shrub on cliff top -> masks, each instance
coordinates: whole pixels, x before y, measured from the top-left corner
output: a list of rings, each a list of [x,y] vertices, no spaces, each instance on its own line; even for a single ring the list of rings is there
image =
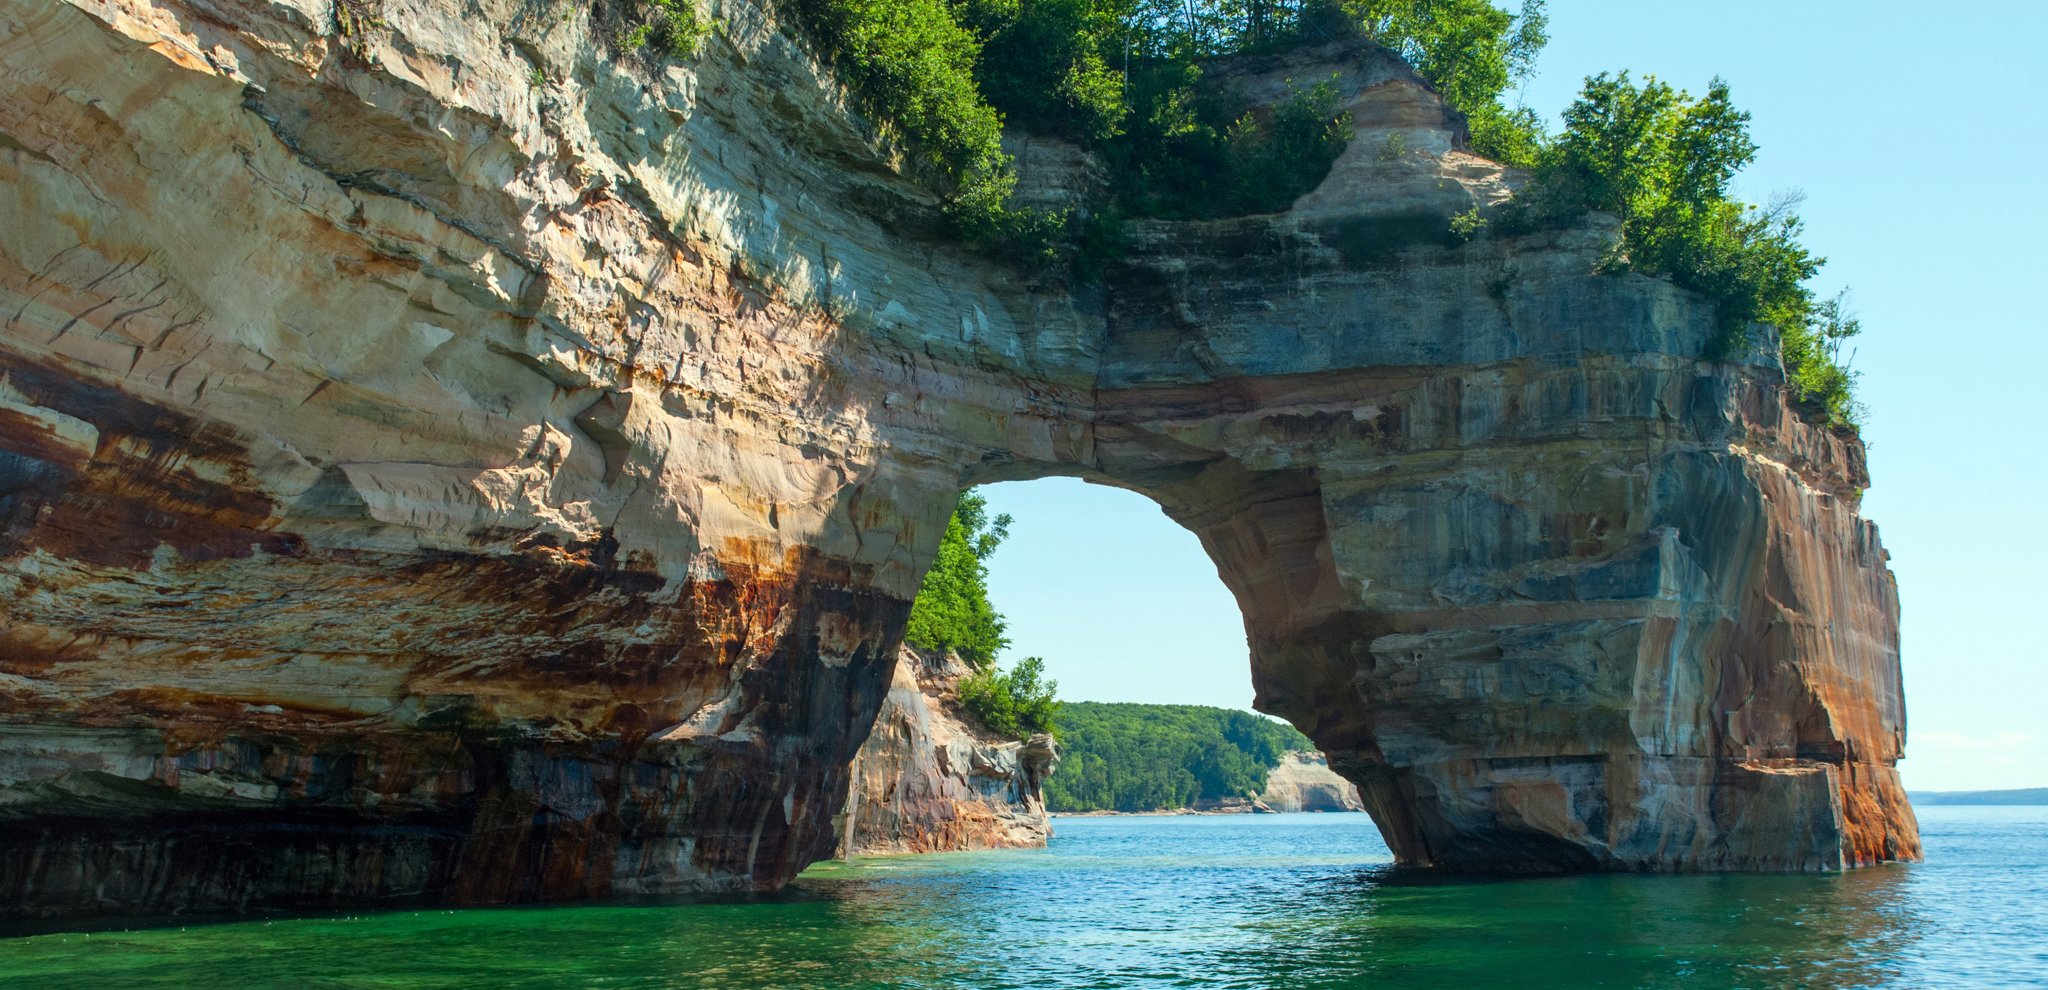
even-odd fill
[[[972,75],[982,50],[978,39],[958,22],[946,0],[794,0],[796,8],[858,96],[874,110],[880,123],[896,127],[928,174],[969,195],[986,185],[1001,183],[1009,162],[1000,147],[1002,120],[982,96]]]
[[[711,28],[709,20],[699,9],[697,0],[631,0],[635,4],[634,15],[638,22],[624,32],[619,41],[626,47],[633,49],[646,49],[682,59],[694,55]]]
[[[961,24],[952,5],[943,0],[791,0],[811,39],[824,51],[872,118],[899,137],[912,157],[913,169],[942,194],[947,215],[972,242],[1016,255],[1043,255],[1052,236],[1046,229],[1057,221],[1039,211],[1014,207],[1009,201],[1016,179],[1013,160],[1001,149],[1002,118],[983,96],[974,74],[983,52],[981,39]]]
[[[1124,211],[1177,216],[1214,216],[1280,208],[1320,180],[1348,136],[1330,96],[1314,88],[1270,114],[1232,115],[1206,101],[1197,90],[1204,60],[1362,31],[1401,52],[1475,122],[1475,139],[1507,155],[1530,119],[1499,110],[1497,97],[1528,64],[1544,40],[1542,0],[1528,0],[1519,16],[1476,0],[789,0],[805,32],[831,60],[870,114],[901,136],[921,170],[945,198],[947,212],[971,240],[1021,256],[1046,257],[1051,243],[1067,236],[1067,216],[1013,207],[1014,164],[999,146],[1003,123],[1062,135],[1094,147],[1116,173]],[[1294,118],[1310,108],[1319,112],[1302,129]]]
[[[1090,222],[1076,236],[1066,215],[1012,207],[1014,164],[999,145],[1004,122],[1066,136],[1093,148],[1114,172],[1110,202],[1091,207],[1096,216],[1212,217],[1281,209],[1320,180],[1348,137],[1333,88],[1312,85],[1271,111],[1230,116],[1198,87],[1206,59],[1361,33],[1399,53],[1469,120],[1473,151],[1538,174],[1499,229],[1571,221],[1593,209],[1622,218],[1623,240],[1612,267],[1664,276],[1713,300],[1719,311],[1721,353],[1740,348],[1755,323],[1772,323],[1782,332],[1788,383],[1838,426],[1854,423],[1853,375],[1839,359],[1840,341],[1856,332],[1855,321],[1826,313],[1805,285],[1823,262],[1799,245],[1800,223],[1788,208],[1759,209],[1729,199],[1728,180],[1755,156],[1744,113],[1735,110],[1719,79],[1698,99],[1651,78],[1638,87],[1626,75],[1591,77],[1555,139],[1545,135],[1535,112],[1502,102],[1513,82],[1527,74],[1548,37],[1544,0],[1527,0],[1512,14],[1488,0],[788,0],[874,117],[897,130],[967,239],[1018,258],[1049,259],[1057,242],[1079,236],[1083,271],[1095,270],[1109,224]],[[689,9],[692,0],[640,0],[666,10]]]
[[[1532,64],[1545,38],[1542,0],[1527,0],[1520,14],[1505,13],[1486,0],[964,0],[957,8],[986,44],[976,75],[983,93],[1013,126],[1058,134],[1092,147],[1114,172],[1113,195],[1121,212],[1176,218],[1225,216],[1282,209],[1319,182],[1350,136],[1333,89],[1306,82],[1287,104],[1249,114],[1233,112],[1211,100],[1200,84],[1208,60],[1363,33],[1399,52],[1475,122],[1475,142],[1505,150],[1524,145],[1533,116],[1500,110],[1498,96]]]
[[[1396,51],[1437,89],[1447,103],[1468,116],[1473,150],[1503,163],[1522,167],[1532,163],[1540,138],[1540,127],[1534,113],[1524,108],[1508,109],[1501,98],[1514,82],[1527,76],[1548,39],[1545,0],[1524,0],[1519,14],[1512,14],[1487,0],[1345,0],[1343,7],[1371,38]]]
[[[991,666],[961,680],[958,699],[987,729],[998,734],[1024,739],[1035,732],[1056,732],[1061,704],[1056,698],[1057,682],[1044,678],[1044,661],[1037,657],[1027,657],[1007,671]]]
[[[1716,78],[1700,98],[1651,77],[1636,85],[1626,72],[1589,78],[1580,96],[1564,114],[1565,130],[1538,150],[1535,180],[1510,209],[1509,227],[1536,222],[1567,222],[1592,209],[1612,213],[1622,222],[1622,237],[1610,267],[1665,277],[1714,301],[1720,330],[1716,349],[1725,355],[1747,345],[1751,327],[1765,322],[1780,329],[1788,383],[1799,399],[1821,409],[1832,424],[1852,425],[1859,414],[1850,391],[1855,376],[1840,361],[1840,344],[1860,328],[1836,302],[1819,304],[1807,284],[1824,262],[1798,243],[1802,227],[1790,198],[1765,209],[1731,200],[1728,187],[1735,174],[1753,160],[1757,149],[1748,132],[1749,115],[1734,108],[1726,83]]]

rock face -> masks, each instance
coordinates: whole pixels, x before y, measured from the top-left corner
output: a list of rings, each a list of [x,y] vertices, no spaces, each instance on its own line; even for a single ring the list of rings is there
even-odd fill
[[[956,705],[958,681],[970,672],[956,657],[926,655],[906,647],[900,650],[891,686],[870,734],[853,761],[847,803],[835,825],[839,856],[920,853],[1045,846],[1052,832],[1042,793],[1043,780],[1058,766],[1058,747],[1049,735],[1037,734],[1025,741],[997,738],[969,724]]]
[[[1089,287],[1017,272],[947,244],[932,208],[830,79],[754,0],[720,3],[721,31],[691,65],[655,65],[607,52],[608,25],[531,0],[388,0],[344,34],[331,0],[12,0],[0,9],[0,899],[0,912],[157,911],[436,901],[471,903],[776,886],[831,850],[852,761],[886,695],[908,604],[963,485],[1068,474],[1143,491],[1199,536],[1244,610],[1259,706],[1302,727],[1360,792],[1403,861],[1475,869],[1825,869],[1918,856],[1916,828],[1893,767],[1904,743],[1894,587],[1874,528],[1857,516],[1863,447],[1794,413],[1772,349],[1710,363],[1711,308],[1667,282],[1594,272],[1612,226],[1457,242],[1446,218],[1509,198],[1516,177],[1461,150],[1462,125],[1390,55],[1342,46],[1220,67],[1211,76],[1249,100],[1335,71],[1356,135],[1325,181],[1286,213],[1212,222],[1133,224],[1128,257]],[[1029,195],[1057,199],[1087,176],[1050,144],[1027,155]]]
[[[1264,792],[1258,798],[1258,802],[1274,812],[1341,812],[1365,810],[1356,786],[1333,771],[1322,753],[1290,752],[1268,775]]]

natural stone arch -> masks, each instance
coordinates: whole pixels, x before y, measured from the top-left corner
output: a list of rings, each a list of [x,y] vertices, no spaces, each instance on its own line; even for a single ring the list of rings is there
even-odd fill
[[[1816,629],[1745,644],[1746,627],[1799,623],[1796,603],[1716,600],[1721,587],[1745,594],[1753,572],[1785,568],[1786,534],[1740,456],[1701,457],[1693,445],[1546,444],[1532,454],[1493,449],[1497,435],[1473,449],[1369,457],[1365,472],[1249,467],[1234,456],[1193,455],[1185,444],[1189,404],[1162,395],[1180,432],[1168,462],[1133,433],[1082,477],[1139,491],[1199,538],[1244,612],[1258,709],[1295,722],[1354,780],[1401,862],[1485,871],[1837,868],[1901,855],[1891,820],[1843,814],[1843,800],[1873,768],[1836,762],[1817,699],[1785,692],[1769,704],[1792,709],[1736,735],[1713,722],[1738,719],[1712,696],[1733,686],[1777,692],[1811,673],[1777,650]],[[1205,399],[1206,414],[1263,441],[1302,418],[1358,423],[1369,447],[1384,449],[1381,423],[1456,418],[1453,410],[1387,404],[1389,396],[1431,392],[1412,378],[1379,394],[1355,380],[1259,405]],[[1577,390],[1588,385],[1581,372],[1556,368],[1537,388]],[[1783,574],[1769,579],[1797,596],[1836,594]],[[1692,501],[1702,487],[1733,504],[1703,507]],[[1271,465],[1285,460],[1256,439],[1251,448]],[[989,481],[1036,477],[1007,467]],[[1742,613],[1762,608],[1777,612],[1763,623]]]
[[[1851,720],[1887,721],[1885,672],[1897,663],[1867,632],[1895,621],[1889,583],[1864,524],[1780,463],[1726,447],[1779,430],[1811,431],[1794,417],[1760,425],[1738,366],[1707,374],[1683,358],[1648,365],[1574,357],[1413,372],[1258,377],[1100,392],[1087,479],[1139,490],[1199,537],[1244,612],[1258,708],[1296,723],[1354,780],[1401,861],[1487,871],[1835,868],[1911,855],[1913,838],[1896,823],[1904,802],[1887,770],[1848,758],[1841,727]],[[1039,472],[1008,464],[968,481],[1019,480]],[[1842,566],[1869,576],[1849,588],[1835,586]],[[1662,409],[1707,410],[1674,424]]]
[[[1362,786],[1396,851],[1411,861],[1484,868],[1800,869],[1916,857],[1918,840],[1892,765],[1904,743],[1893,588],[1872,528],[1856,516],[1862,447],[1796,415],[1769,350],[1710,363],[1708,307],[1662,281],[1594,274],[1609,226],[1455,241],[1447,217],[1504,201],[1516,179],[1461,150],[1462,125],[1391,56],[1341,46],[1217,67],[1214,77],[1252,101],[1335,70],[1356,134],[1327,180],[1284,214],[1196,224],[1134,224],[1130,255],[1095,286],[1021,273],[934,237],[930,197],[898,173],[836,87],[759,6],[739,2],[699,63],[653,73],[609,60],[587,25],[500,0],[472,12],[390,2],[385,23],[342,49],[313,18],[238,0],[27,0],[7,12],[0,77],[0,449],[6,452],[0,545],[0,890],[14,912],[514,900],[778,885],[830,850],[830,821],[954,491],[981,480],[1080,472],[1146,491],[1201,538],[1247,612],[1261,707],[1296,721]],[[1028,196],[1060,202],[1092,180],[1072,148],[1022,143]],[[1398,132],[1410,155],[1377,155]]]

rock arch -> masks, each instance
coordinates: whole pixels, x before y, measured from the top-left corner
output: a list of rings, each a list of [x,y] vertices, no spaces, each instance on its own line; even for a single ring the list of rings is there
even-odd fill
[[[588,27],[514,0],[481,0],[483,16],[390,0],[382,26],[342,44],[317,11],[234,0],[22,0],[0,17],[0,655],[0,889],[11,912],[202,909],[430,900],[480,902],[777,886],[830,849],[829,820],[954,491],[978,481],[1080,473],[1143,490],[1199,535],[1246,612],[1261,707],[1297,722],[1361,785],[1392,845],[1407,861],[1473,869],[1812,869],[1917,857],[1916,830],[1893,767],[1903,744],[1894,587],[1873,528],[1857,516],[1863,448],[1791,409],[1770,350],[1708,362],[1709,309],[1668,283],[1593,273],[1608,226],[1456,241],[1445,218],[1510,197],[1515,177],[1461,150],[1461,124],[1393,58],[1332,47],[1218,70],[1250,100],[1294,77],[1338,75],[1357,134],[1327,180],[1285,214],[1200,223],[1134,223],[1129,254],[1095,287],[1017,272],[931,238],[930,198],[895,172],[834,83],[753,3],[728,4],[726,29],[694,66],[650,69],[612,61]],[[1094,179],[1072,148],[1020,141],[1029,197],[1070,202]],[[1409,154],[1375,154],[1398,131]]]

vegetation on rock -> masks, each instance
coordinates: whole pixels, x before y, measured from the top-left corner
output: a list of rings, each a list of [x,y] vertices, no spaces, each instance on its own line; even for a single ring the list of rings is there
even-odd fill
[[[974,671],[960,682],[959,699],[962,706],[992,732],[1021,738],[1036,732],[1054,732],[1060,708],[1054,681],[1045,680],[1043,659],[1027,657],[1006,672],[997,665],[997,655],[1009,645],[1003,617],[990,604],[987,588],[987,560],[1008,536],[1009,515],[988,516],[986,498],[968,491],[959,496],[934,562],[914,599],[904,641],[920,649],[957,654]]]
[[[1519,14],[1512,15],[1487,0],[1347,0],[1344,6],[1359,21],[1368,37],[1394,50],[1429,81],[1450,105],[1469,119],[1473,151],[1509,165],[1527,166],[1541,141],[1541,127],[1536,114],[1526,107],[1507,108],[1502,98],[1512,84],[1528,76],[1548,38],[1544,0],[1524,0]]]
[[[1057,733],[1063,704],[1056,698],[1057,682],[1044,679],[1044,660],[1038,657],[1026,657],[1007,671],[991,666],[962,679],[958,689],[959,703],[993,733],[1022,739],[1038,732]]]
[[[1207,60],[1363,33],[1405,54],[1457,106],[1472,116],[1481,147],[1516,148],[1533,126],[1534,115],[1499,112],[1497,96],[1529,65],[1544,39],[1541,0],[1530,0],[1519,17],[1475,0],[790,0],[806,32],[841,72],[871,114],[906,140],[919,167],[947,198],[948,212],[973,239],[1023,254],[1044,257],[1053,240],[1090,235],[1067,230],[1080,218],[1017,208],[1008,203],[1016,174],[1000,143],[1003,124],[1069,138],[1093,149],[1115,174],[1111,203],[1098,204],[1091,214],[1202,217],[1279,210],[1318,182],[1350,136],[1331,86],[1304,80],[1282,106],[1242,112],[1222,105],[1199,86]]]
[[[1651,77],[1637,84],[1625,73],[1593,76],[1565,115],[1563,132],[1538,144],[1533,182],[1506,212],[1507,228],[1571,222],[1593,210],[1611,213],[1622,221],[1622,237],[1610,259],[1610,268],[1666,277],[1715,301],[1720,329],[1718,348],[1724,355],[1748,344],[1751,327],[1764,322],[1779,329],[1787,378],[1798,397],[1822,410],[1830,422],[1848,426],[1859,416],[1851,391],[1854,377],[1840,358],[1842,343],[1861,329],[1840,298],[1820,302],[1807,284],[1824,261],[1798,243],[1802,225],[1789,198],[1763,208],[1730,199],[1729,183],[1758,150],[1748,134],[1749,115],[1734,108],[1726,83],[1716,78],[1699,98]]]
[[[1290,726],[1253,713],[1202,706],[1080,702],[1066,702],[1061,709],[1062,762],[1059,772],[1046,779],[1046,805],[1051,811],[1149,811],[1190,807],[1197,802],[1254,797],[1263,791],[1268,775],[1288,751],[1314,749],[1309,740]]]
[[[931,568],[927,571],[910,613],[904,640],[913,647],[939,652],[954,652],[976,670],[988,670],[998,653],[1008,646],[1003,617],[995,611],[987,596],[987,560],[1007,537],[1011,519],[1007,514],[989,518],[985,497],[966,491],[959,496]]]
[[[1210,59],[1361,34],[1399,53],[1468,119],[1473,151],[1536,174],[1530,189],[1511,207],[1503,231],[1571,222],[1593,210],[1620,216],[1624,235],[1609,267],[1669,278],[1717,304],[1722,355],[1744,347],[1754,324],[1779,328],[1789,385],[1833,424],[1854,424],[1858,414],[1840,347],[1859,327],[1837,302],[1820,302],[1806,285],[1823,262],[1798,243],[1801,225],[1788,200],[1764,209],[1730,199],[1728,182],[1755,154],[1745,114],[1735,109],[1720,79],[1699,99],[1652,78],[1638,85],[1626,74],[1593,76],[1553,137],[1530,108],[1506,106],[1502,95],[1530,70],[1548,35],[1543,0],[1527,0],[1517,14],[1473,0],[793,0],[810,30],[880,119],[894,122],[949,194],[949,211],[972,239],[1044,259],[1061,238],[1077,241],[1084,259],[1116,249],[1115,225],[1122,216],[1197,218],[1279,210],[1320,181],[1350,136],[1333,86],[1296,83],[1293,98],[1274,108],[1234,113],[1199,85]],[[1074,232],[1073,218],[1013,208],[1008,201],[1016,176],[999,140],[1006,121],[1015,127],[1060,135],[1089,147],[1111,168],[1111,198]],[[1484,221],[1475,213],[1451,220],[1459,240],[1474,237]]]
[[[1121,217],[1201,218],[1281,210],[1320,180],[1350,137],[1336,91],[1327,81],[1295,82],[1292,98],[1275,107],[1238,112],[1200,84],[1211,60],[1361,34],[1399,53],[1468,119],[1473,151],[1535,174],[1495,229],[1505,232],[1570,223],[1595,210],[1622,220],[1622,237],[1609,268],[1669,278],[1717,304],[1720,355],[1739,351],[1759,322],[1777,326],[1791,389],[1833,424],[1852,425],[1859,415],[1841,345],[1860,328],[1838,300],[1821,302],[1807,285],[1824,261],[1798,243],[1802,227],[1791,199],[1760,208],[1730,198],[1729,180],[1756,156],[1746,114],[1735,108],[1721,79],[1696,98],[1650,76],[1638,85],[1627,73],[1592,76],[1553,137],[1532,110],[1502,100],[1548,41],[1544,0],[1528,0],[1513,14],[1486,0],[787,0],[809,37],[829,57],[873,118],[901,138],[915,166],[945,197],[947,212],[970,240],[1018,258],[1050,260],[1062,241],[1077,246],[1087,272],[1118,247]],[[1111,168],[1110,198],[1080,217],[1014,206],[1015,165],[1000,143],[1005,125],[1059,135],[1087,146]],[[687,54],[707,28],[694,0],[633,0],[640,19],[627,40]],[[1459,240],[1474,237],[1484,222],[1476,213],[1450,220]]]
[[[1022,256],[1049,258],[1054,241],[1091,239],[1081,218],[1014,207],[1008,200],[1016,181],[1012,161],[1000,146],[1003,124],[1068,137],[1093,149],[1114,171],[1113,202],[1098,205],[1090,214],[1195,217],[1278,210],[1318,182],[1349,137],[1332,88],[1305,81],[1287,104],[1265,110],[1232,112],[1199,88],[1205,61],[1218,56],[1264,51],[1361,32],[1404,53],[1472,119],[1481,146],[1512,150],[1534,119],[1498,111],[1498,94],[1529,65],[1544,39],[1541,0],[1514,16],[1479,0],[790,0],[807,34],[826,53],[874,118],[903,138],[920,170],[947,198],[947,212],[973,240]],[[689,0],[640,0],[645,4],[681,4]]]
[[[948,197],[948,211],[969,233],[988,236],[1028,218],[1015,217],[1007,201],[1016,181],[1011,158],[1001,149],[1002,118],[983,96],[974,74],[983,54],[983,40],[961,22],[948,0],[789,0],[812,39],[824,51],[877,122],[895,131],[913,155],[913,164]]]
[[[625,32],[621,41],[627,48],[657,50],[674,57],[683,58],[693,55],[710,30],[711,25],[698,6],[698,0],[637,0],[640,21]]]

